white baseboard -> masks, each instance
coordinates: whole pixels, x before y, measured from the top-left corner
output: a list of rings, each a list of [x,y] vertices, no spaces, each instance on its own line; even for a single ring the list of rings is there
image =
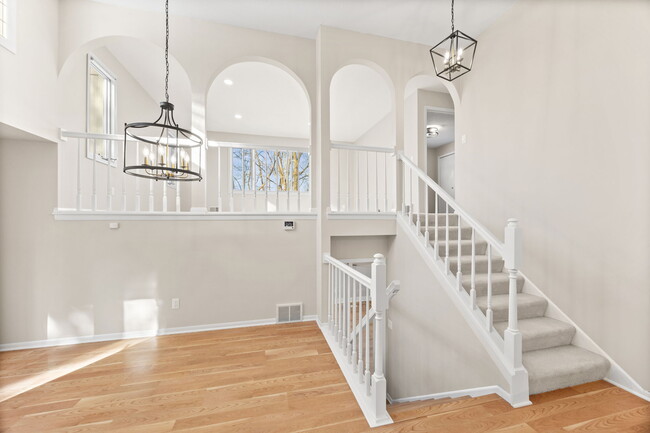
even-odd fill
[[[650,391],[634,388],[618,383],[610,378],[606,377],[604,380],[610,383],[615,386],[620,388],[645,400],[650,402]]]
[[[492,394],[496,394],[508,402],[512,401],[509,393],[499,386],[493,385],[495,386],[489,386],[465,389],[431,394],[409,397],[399,398],[393,399],[389,394],[387,397],[388,401],[392,404],[418,401],[425,400],[434,400],[444,398],[456,398],[465,396],[476,397]]]
[[[167,335],[199,332],[246,327],[261,326],[277,324],[276,318],[266,319],[222,323],[170,328],[164,328],[153,330],[138,331],[117,333],[103,334],[88,336],[58,338],[52,339],[0,344],[0,352],[5,351],[19,350],[78,344],[138,338],[145,338],[160,335]],[[317,320],[317,315],[308,315],[303,317],[303,322]]]

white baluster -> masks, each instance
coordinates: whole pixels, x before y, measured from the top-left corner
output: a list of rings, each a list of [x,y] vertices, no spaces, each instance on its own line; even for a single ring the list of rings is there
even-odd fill
[[[269,168],[269,152],[265,150],[264,167],[264,174],[265,178],[264,182],[265,194],[265,211],[268,212],[269,200],[268,194],[269,190],[268,188],[270,179]]]
[[[242,174],[241,195],[241,212],[245,212],[246,210],[245,192],[246,186],[246,176],[245,167],[244,163],[246,150],[242,148],[241,151],[241,170]]]
[[[388,165],[387,161],[388,157],[388,153],[384,153],[384,211],[388,213]]]
[[[93,141],[93,152],[92,175],[92,210],[95,211],[97,210],[97,183],[96,174],[97,146],[96,139],[92,139]]]
[[[217,204],[219,213],[224,211],[223,207],[222,192],[222,188],[223,182],[221,171],[221,156],[222,150],[221,146],[216,148],[217,156],[217,170],[218,200]]]
[[[445,235],[446,239],[445,258],[445,267],[447,272],[450,272],[449,253],[450,240],[449,235],[449,205],[445,200],[445,207],[446,211],[445,216]]]
[[[357,337],[358,345],[357,361],[357,366],[355,371],[358,373],[358,377],[359,383],[363,383],[363,363],[362,359],[363,349],[363,303],[362,298],[364,287],[360,282],[358,288],[358,301],[359,323],[359,332]]]
[[[475,286],[476,280],[475,282],[476,276],[476,264],[475,235],[475,231],[473,227],[471,229],[471,284],[470,295],[471,305],[472,309],[476,309],[477,306],[476,301],[476,290]],[[461,232],[460,226],[458,227],[459,233]]]
[[[257,179],[257,166],[256,161],[257,157],[257,153],[255,149],[251,149],[251,169],[252,177],[251,181],[253,193],[253,212],[257,212],[257,189],[256,185]]]
[[[176,182],[176,199],[175,208],[176,212],[181,212],[181,196],[180,194],[181,184],[180,182]]]
[[[401,196],[402,200],[402,207],[401,205],[403,215],[406,215],[406,165],[404,161],[400,160],[401,161],[402,173],[402,192]]]
[[[424,243],[425,247],[429,248],[430,244],[429,221],[429,201],[428,197],[429,193],[429,186],[424,182],[425,205],[424,209],[425,213],[425,222]]]
[[[438,209],[438,204],[439,200],[437,192],[434,191],[434,257],[440,257],[439,250],[439,224],[438,220],[439,216]]]
[[[371,378],[370,369],[370,337],[369,339],[370,331],[370,288],[366,288],[365,292],[366,296],[366,319],[367,317],[365,336],[365,362],[364,381],[366,388],[366,394],[370,395]]]
[[[508,270],[509,280],[509,303],[508,326],[504,333],[504,351],[507,358],[511,361],[514,368],[518,368],[522,366],[522,336],[518,328],[517,287],[517,279],[520,256],[520,240],[518,234],[517,219],[509,219],[505,231],[504,267]]]
[[[162,202],[163,212],[168,212],[168,196],[167,198],[168,181],[164,179],[163,184],[163,193]]]
[[[152,213],[155,209],[154,208],[154,182],[151,178],[149,181],[149,190],[148,211]]]
[[[332,282],[333,292],[332,297],[333,295],[333,335],[336,340],[338,337],[338,296],[338,268],[334,267],[333,270],[333,277]]]
[[[408,167],[409,175],[409,202],[408,206],[409,212],[409,223],[412,224],[414,223],[412,216],[413,216],[413,187],[412,183],[413,179],[413,175],[412,171],[410,167]]]
[[[276,162],[275,166],[276,170],[276,212],[279,212],[279,200],[280,184],[279,169],[281,157],[281,153],[277,151],[275,153],[276,157],[275,158]]]
[[[339,269],[338,282],[337,306],[338,310],[338,337],[337,341],[339,344],[339,348],[341,348],[342,341],[343,335],[343,325],[344,327],[343,318],[343,302],[342,298],[343,286],[343,274]]]
[[[375,206],[373,210],[375,212],[380,212],[379,201],[379,152],[375,152]]]
[[[351,177],[350,173],[351,167],[351,150],[346,150],[347,161],[346,170],[347,195],[346,200],[346,211],[349,212],[351,208],[351,202],[350,204],[351,196]]]
[[[457,216],[457,231],[458,235],[457,256],[458,263],[457,264],[457,281],[458,289],[462,291],[462,274],[461,257],[462,253],[461,242],[461,232],[460,227],[461,221],[459,213]]]
[[[360,172],[361,168],[361,156],[360,158],[361,153],[359,151],[355,151],[356,168],[357,174],[356,195],[356,211],[361,213],[361,193],[360,189],[361,185],[361,176]]]
[[[488,260],[487,269],[487,297],[486,320],[487,328],[488,332],[491,332],[493,324],[492,298],[492,263],[491,244],[488,243],[487,248],[487,262]]]
[[[369,152],[366,152],[366,211],[370,213],[370,192],[369,185],[370,185],[369,181],[370,177],[369,166]]]
[[[420,179],[418,175],[416,178],[416,199],[417,203],[416,222],[416,232],[418,236],[420,235],[421,231],[421,218],[420,199],[419,195],[420,183]]]
[[[140,186],[140,178],[135,176],[135,211],[140,213],[141,209],[141,205]],[[140,166],[140,143],[138,140],[136,143],[136,155],[134,159],[135,164]]]
[[[290,153],[287,149],[286,153],[287,153],[286,177],[287,202],[287,212],[291,211],[290,201],[291,185],[291,175],[292,171],[291,166],[291,158]]]
[[[82,156],[81,139],[77,137],[77,168],[76,187],[77,191],[76,202],[76,208],[78,211],[81,210],[82,204],[81,180],[81,160]]]
[[[337,160],[337,203],[336,210],[337,212],[341,212],[341,178],[342,180],[341,171],[341,149],[334,149],[337,155],[336,162]]]
[[[351,287],[352,277],[346,276],[345,308],[346,312],[346,327],[345,352],[349,364],[351,360],[351,351],[352,349],[350,341],[351,315],[349,299],[351,298]]]
[[[111,179],[112,157],[112,142],[108,140],[104,140],[104,143],[107,156],[107,166],[106,191],[107,200],[106,205],[106,210],[111,212],[112,208],[112,188]]]
[[[297,175],[298,177],[296,181],[295,180],[297,187],[297,210],[300,214],[301,210],[301,201],[300,180],[300,162],[302,158],[302,154],[300,153],[296,155],[298,165],[298,169],[294,176]]]
[[[333,325],[333,317],[332,313],[333,301],[332,289],[333,271],[333,267],[331,263],[328,263],[328,320],[328,325],[331,332]]]
[[[352,324],[351,328],[352,332],[352,342],[351,359],[348,361],[353,364],[353,371],[357,372],[356,371],[357,361],[357,342],[356,344],[357,336],[357,326],[356,303],[357,291],[356,293],[357,284],[356,280],[352,280]]]

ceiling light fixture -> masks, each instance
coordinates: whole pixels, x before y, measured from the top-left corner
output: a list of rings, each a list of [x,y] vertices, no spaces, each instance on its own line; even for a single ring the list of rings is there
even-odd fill
[[[454,0],[451,0],[451,25],[452,31],[450,35],[435,46],[430,49],[430,53],[436,75],[448,81],[452,81],[461,76],[469,72],[472,68],[474,58],[477,44],[477,41],[459,30],[455,30],[454,21]]]
[[[169,80],[169,15],[168,0],[165,0],[165,22],[166,26],[165,43],[165,101],[160,103],[161,110],[158,118],[153,122],[138,122],[125,124],[124,134],[124,173],[135,176],[157,180],[178,181],[202,181],[201,170],[201,149],[203,141],[200,136],[186,129],[180,127],[176,122],[173,115],[174,105],[169,102],[168,84]],[[127,136],[135,140],[127,140]]]
[[[224,82],[224,84],[228,86],[232,86],[234,84],[233,80],[229,79],[225,79]]]
[[[426,133],[426,137],[428,138],[432,137],[440,135],[439,134],[439,128],[436,126],[427,126]]]
[[[242,119],[243,116],[240,114],[236,114],[234,115],[235,119],[239,120]]]

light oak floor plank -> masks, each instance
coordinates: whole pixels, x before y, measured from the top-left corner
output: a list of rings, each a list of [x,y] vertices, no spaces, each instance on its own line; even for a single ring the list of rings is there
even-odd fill
[[[7,352],[0,353],[0,407],[0,431],[15,433],[153,432],[308,433],[493,432],[506,433],[581,432],[601,431],[606,432],[650,433],[650,404],[604,381],[600,381],[532,396],[533,406],[514,409],[496,395],[404,403],[388,407],[396,423],[370,430],[318,326],[312,322],[300,323],[244,328]]]

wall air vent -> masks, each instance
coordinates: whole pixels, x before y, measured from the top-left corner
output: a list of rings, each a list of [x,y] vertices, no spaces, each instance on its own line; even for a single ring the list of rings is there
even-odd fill
[[[277,304],[277,323],[285,323],[301,321],[302,319],[302,304]]]

